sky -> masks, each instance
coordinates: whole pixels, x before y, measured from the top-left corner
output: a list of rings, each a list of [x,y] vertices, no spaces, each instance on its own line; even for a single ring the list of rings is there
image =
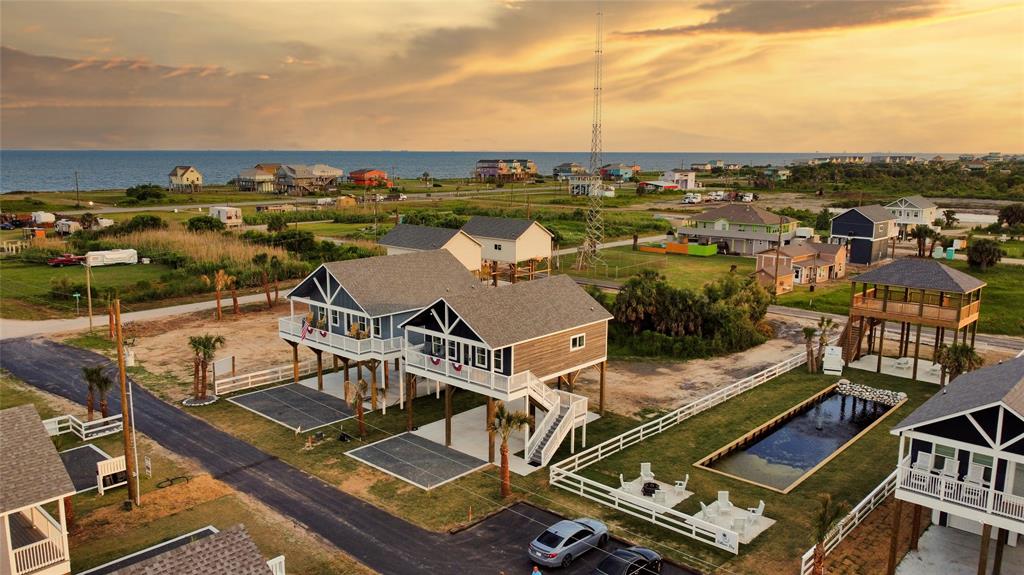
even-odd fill
[[[183,2],[0,1],[0,146],[9,149],[222,149],[580,151],[590,146],[596,12],[604,13],[603,141],[605,151],[885,152],[970,151],[1024,152],[1024,2],[1002,0],[800,1],[594,2],[445,1],[303,2],[231,1]]]

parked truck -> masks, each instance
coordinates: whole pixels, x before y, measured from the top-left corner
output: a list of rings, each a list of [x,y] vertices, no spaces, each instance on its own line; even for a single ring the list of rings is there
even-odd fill
[[[85,258],[86,264],[93,267],[121,264],[138,264],[138,255],[136,249],[112,249],[114,250],[93,251],[86,253]]]

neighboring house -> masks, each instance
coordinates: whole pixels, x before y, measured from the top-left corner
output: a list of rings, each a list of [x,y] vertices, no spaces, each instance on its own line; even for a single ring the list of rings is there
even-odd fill
[[[209,207],[208,215],[219,220],[224,223],[227,228],[239,227],[243,225],[242,210],[236,207],[220,206]]]
[[[500,272],[498,266],[507,267],[510,282],[514,282],[522,276],[532,279],[538,271],[538,263],[547,260],[547,271],[550,271],[552,254],[552,234],[538,222],[526,219],[473,216],[461,229],[480,244],[483,266],[490,266],[492,282],[496,284]],[[519,269],[522,263],[526,264],[527,270]]]
[[[650,192],[656,193],[663,191],[672,191],[680,189],[679,185],[673,182],[667,181],[642,181],[637,184],[637,191]]]
[[[351,184],[364,187],[381,187],[392,188],[392,183],[389,179],[385,170],[365,168],[351,171],[348,178]]]
[[[615,164],[606,164],[600,168],[600,175],[603,180],[612,180],[619,181],[628,180],[633,177],[635,172],[632,166],[620,163]]]
[[[254,166],[254,169],[260,170],[267,173],[272,175],[276,175],[277,171],[281,166],[283,164],[277,163],[259,163]]]
[[[203,185],[203,175],[193,166],[176,166],[169,174],[169,182],[168,189],[172,191],[189,192],[196,192],[201,190]]]
[[[239,192],[244,192],[272,193],[274,190],[274,175],[260,169],[254,168],[249,168],[240,171],[236,178],[236,186]]]
[[[564,163],[560,164],[553,169],[553,177],[559,180],[566,179],[570,177],[585,174],[587,169],[577,163],[572,162],[570,163]]]
[[[686,236],[691,241],[703,244],[717,244],[727,252],[742,255],[754,255],[764,250],[775,247],[781,234],[783,245],[788,244],[795,234],[798,222],[791,218],[775,214],[754,206],[741,204],[728,204],[685,219],[677,230],[678,237]]]
[[[918,162],[918,158],[916,156],[908,155],[883,155],[881,156],[871,156],[870,163],[875,164],[913,164]]]
[[[795,241],[778,249],[779,258],[778,277],[779,293],[784,293],[792,290],[794,284],[801,285],[811,285],[824,283],[845,277],[846,271],[846,246],[834,244],[825,244],[807,241]],[[759,281],[767,287],[771,286],[775,271],[776,249],[768,249],[757,254],[756,274]]]
[[[767,178],[779,181],[788,180],[791,174],[790,170],[786,168],[772,167],[767,167],[762,170],[762,174]]]
[[[357,205],[357,200],[355,196],[347,194],[339,196],[335,199],[335,207],[338,208],[352,207]]]
[[[840,243],[848,246],[849,264],[868,265],[877,263],[889,257],[889,245],[897,234],[896,217],[887,209],[878,204],[852,208],[832,218],[831,227],[830,243]]]
[[[1018,545],[1024,530],[1024,358],[1017,358],[960,375],[916,409],[890,431],[899,438],[899,458],[897,462],[896,516],[904,503],[930,511],[931,530],[956,529],[981,536],[972,550],[979,555],[977,573],[988,573],[989,547],[995,547],[993,573],[1000,573],[1004,544]],[[957,553],[970,552],[970,547],[958,542]],[[898,537],[899,526],[895,524],[892,537]],[[942,560],[934,556],[936,566]],[[922,555],[931,550],[921,548]]]
[[[729,163],[725,165],[725,170],[728,171],[738,171],[742,169],[742,165],[738,163]]]
[[[885,206],[896,219],[899,234],[904,236],[917,226],[930,226],[939,216],[937,205],[919,195],[901,198]]]
[[[336,186],[343,176],[343,170],[322,164],[317,164],[310,166],[299,164],[283,164],[278,169],[275,176],[275,192],[284,193],[295,196],[301,196],[325,192],[330,188]]]
[[[711,162],[699,162],[697,163],[691,163],[690,169],[694,171],[711,171],[712,167]]]
[[[279,336],[293,346],[293,360],[297,367],[299,345],[308,346],[319,358],[323,352],[342,358],[344,362],[387,361],[402,357],[401,323],[440,297],[487,289],[456,257],[446,250],[391,255],[324,263],[291,290],[287,296],[291,304],[291,315],[279,319]],[[374,397],[378,388],[377,368],[372,368],[372,385]],[[295,304],[308,305],[308,314],[295,314]],[[388,385],[389,369],[384,369],[384,386]],[[322,381],[322,366],[317,379]]]
[[[987,170],[989,166],[988,162],[981,160],[972,160],[967,162],[965,168],[970,171],[982,171]]]
[[[514,182],[531,180],[536,178],[538,173],[536,164],[532,160],[524,159],[483,159],[476,162],[474,177],[477,181],[488,182]]]
[[[662,176],[661,181],[671,182],[677,185],[679,189],[697,189],[696,174],[694,171],[677,168],[678,169],[666,170]]]
[[[717,168],[724,169],[725,167],[725,161],[723,160],[717,159],[719,160],[713,160],[709,162],[712,167],[712,169]]]
[[[256,206],[256,212],[280,213],[297,211],[295,205],[291,204],[272,204],[268,205]]]
[[[471,293],[444,295],[403,323],[406,354],[406,372],[444,384],[448,406],[452,387],[486,395],[490,414],[495,400],[517,403],[532,412],[544,410],[545,416],[535,415],[533,430],[524,429],[525,459],[535,465],[547,465],[564,438],[576,427],[585,425],[588,400],[571,392],[581,370],[597,365],[601,373],[599,397],[604,398],[604,367],[607,357],[607,328],[611,315],[568,276],[560,275],[500,288],[479,288]],[[552,390],[545,382],[567,382],[570,392]],[[450,423],[446,430],[445,445],[451,445]],[[446,420],[450,421],[451,407],[446,410]]]
[[[35,408],[29,404],[0,410],[0,459],[3,471],[0,486],[0,573],[15,575],[65,575],[71,572],[64,501],[74,495],[76,490],[60,457]],[[57,514],[56,519],[47,512],[47,506]]]
[[[112,575],[285,575],[285,563],[283,555],[269,561],[265,559],[243,525],[238,524],[221,532],[212,527],[208,527],[184,539],[180,538],[163,543],[114,561],[103,572]]]
[[[388,255],[397,255],[409,253],[444,249],[451,253],[470,271],[476,272],[480,270],[482,262],[481,244],[460,229],[453,229],[427,226],[404,224],[398,224],[378,241],[379,245],[386,247]]]

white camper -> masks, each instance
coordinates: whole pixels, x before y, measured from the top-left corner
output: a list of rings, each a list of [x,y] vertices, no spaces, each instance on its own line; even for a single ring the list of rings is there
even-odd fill
[[[243,225],[242,212],[240,208],[223,206],[209,207],[209,216],[219,219],[222,222],[229,228]]]
[[[99,217],[101,218],[97,218],[95,226],[96,228],[101,229],[109,227],[114,225],[115,221],[109,218],[105,218]]]
[[[67,219],[60,219],[54,225],[54,229],[57,234],[64,235],[69,235],[82,229],[80,223],[76,221]]]
[[[138,264],[138,255],[136,249],[115,249],[113,250],[93,251],[86,253],[86,264],[94,267],[107,265],[124,264]]]
[[[54,223],[56,218],[54,214],[48,212],[39,211],[35,212],[31,212],[31,216],[33,223],[38,225],[48,223]]]

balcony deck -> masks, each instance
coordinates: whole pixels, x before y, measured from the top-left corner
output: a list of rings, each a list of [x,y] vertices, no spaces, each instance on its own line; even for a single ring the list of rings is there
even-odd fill
[[[36,573],[47,573],[54,569],[60,570],[59,566],[69,561],[63,531],[59,523],[40,507],[35,507],[23,512],[9,514],[9,529],[14,563],[13,575],[26,575]]]
[[[855,293],[851,305],[851,315],[871,317],[893,321],[907,322],[915,324],[958,329],[970,324],[978,319],[981,301],[977,301],[961,306],[956,298],[939,305],[935,303],[928,303],[927,298],[923,304],[919,301],[899,301],[891,299],[886,303],[883,298],[875,297],[874,290],[869,290],[865,293]],[[915,299],[919,294],[911,294]]]
[[[968,516],[980,514],[988,518],[985,520],[995,526],[1002,526],[1020,532],[1024,527],[1024,498],[1013,494],[995,489],[994,486],[960,480],[956,477],[943,475],[935,471],[928,471],[912,468],[909,455],[901,463],[898,467],[897,489],[906,493],[922,496],[934,503],[944,503],[948,505],[937,507],[941,510],[948,511],[950,507],[958,507]]]
[[[328,330],[310,329],[305,326],[304,320],[305,316],[298,315],[279,318],[279,334],[281,338],[292,342],[299,343],[334,354],[358,360],[375,358],[380,359],[389,359],[401,356],[402,338],[398,337],[386,339],[372,338],[357,339],[347,335],[334,333]]]
[[[526,372],[509,376],[439,358],[423,353],[423,345],[406,349],[406,370],[411,373],[487,395],[505,401],[526,395],[529,388],[529,376]]]

